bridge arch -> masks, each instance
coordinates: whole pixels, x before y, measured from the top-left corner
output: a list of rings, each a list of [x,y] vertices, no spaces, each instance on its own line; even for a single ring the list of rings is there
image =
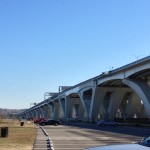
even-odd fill
[[[72,93],[67,96],[66,97],[66,104],[65,108],[66,106],[65,114],[66,118],[70,118],[69,119],[71,118],[81,120],[83,120],[84,116],[84,112],[85,112],[84,106],[79,94],[77,93]]]
[[[146,117],[145,108],[146,110],[146,105],[143,105],[142,101],[141,103],[141,97],[138,93],[140,92],[136,90],[135,90],[134,86],[130,86],[126,83],[124,81],[126,80],[119,79],[115,79],[113,80],[109,80],[105,82],[102,83],[95,88],[95,94],[93,100],[93,106],[91,112],[91,118],[95,117],[98,118],[104,119],[105,118],[113,119],[116,117],[124,117],[122,118],[129,117],[134,117],[135,114],[136,116],[137,117]],[[149,110],[150,106],[147,106],[148,111]],[[148,86],[147,88],[146,92],[148,90]],[[129,102],[130,99],[130,104]]]
[[[145,108],[149,118],[150,116],[150,87],[145,81],[139,80],[124,79],[122,82],[132,88],[137,94],[140,98],[143,103],[144,107]]]

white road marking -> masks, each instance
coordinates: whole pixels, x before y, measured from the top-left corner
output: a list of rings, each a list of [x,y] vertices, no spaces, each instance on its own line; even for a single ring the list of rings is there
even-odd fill
[[[108,137],[102,137],[100,138],[108,140],[110,138]]]

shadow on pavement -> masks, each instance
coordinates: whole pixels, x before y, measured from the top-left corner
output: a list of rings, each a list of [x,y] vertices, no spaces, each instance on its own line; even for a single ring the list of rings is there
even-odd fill
[[[96,130],[109,132],[122,134],[126,135],[125,134],[134,136],[145,137],[150,136],[150,129],[143,128],[129,127],[124,126],[116,127],[102,127],[95,125],[97,124],[85,123],[78,123],[70,122],[68,123],[63,123],[63,125],[67,126],[71,126],[81,128],[91,129]]]

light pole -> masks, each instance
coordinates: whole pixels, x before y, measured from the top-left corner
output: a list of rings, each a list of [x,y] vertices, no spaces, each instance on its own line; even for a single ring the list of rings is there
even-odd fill
[[[34,103],[30,103],[30,108],[33,106],[31,105],[35,106],[36,105],[35,101]]]
[[[136,58],[136,60],[137,62],[142,55],[137,56],[135,55],[131,55]]]
[[[112,71],[114,67],[110,66],[106,68],[109,68],[109,71]]]

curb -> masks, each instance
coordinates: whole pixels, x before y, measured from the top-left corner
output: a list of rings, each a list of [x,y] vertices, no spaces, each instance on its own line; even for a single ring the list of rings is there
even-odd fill
[[[46,136],[48,136],[48,139],[46,140],[47,142],[47,146],[49,149],[47,150],[54,150],[54,148],[53,143],[48,134],[43,128],[42,126],[38,125],[45,135]]]

